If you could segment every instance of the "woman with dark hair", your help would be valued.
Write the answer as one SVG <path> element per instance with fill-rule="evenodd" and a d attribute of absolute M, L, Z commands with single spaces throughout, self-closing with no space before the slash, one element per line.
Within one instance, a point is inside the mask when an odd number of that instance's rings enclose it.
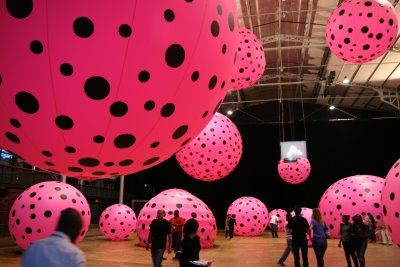
<path fill-rule="evenodd" d="M 358 214 L 352 217 L 353 221 L 352 229 L 351 234 L 352 232 L 352 238 L 356 255 L 359 260 L 360 266 L 361 267 L 365 267 L 365 254 L 367 247 L 367 240 L 369 235 L 369 231 L 368 227 L 364 224 L 363 219 L 361 215 Z"/>
<path fill-rule="evenodd" d="M 327 247 L 327 240 L 325 239 L 329 238 L 329 232 L 327 227 L 318 208 L 314 208 L 312 211 L 312 219 L 310 225 L 310 229 L 311 229 L 313 233 L 312 238 L 313 247 L 317 260 L 317 266 L 319 267 L 323 267 L 324 265 L 324 255 L 326 251 Z"/>
<path fill-rule="evenodd" d="M 287 212 L 286 215 L 286 222 L 285 226 L 286 230 L 286 236 L 287 246 L 284 251 L 282 255 L 277 264 L 281 266 L 285 266 L 284 261 L 285 263 L 285 261 L 289 255 L 292 249 L 292 231 L 291 229 L 287 227 L 288 223 L 292 218 L 292 216 L 290 212 Z"/>
<path fill-rule="evenodd" d="M 354 248 L 352 240 L 351 235 L 352 224 L 348 221 L 350 221 L 350 216 L 348 215 L 343 215 L 342 218 L 343 223 L 340 226 L 340 233 L 339 231 L 340 239 L 338 245 L 339 249 L 343 244 L 343 247 L 348 267 L 352 266 L 351 262 L 351 258 L 353 259 L 354 265 L 355 267 L 359 267 L 358 259 L 357 259 Z"/>
<path fill-rule="evenodd" d="M 213 261 L 202 261 L 204 262 L 199 261 L 199 253 L 201 248 L 200 243 L 200 239 L 197 233 L 199 227 L 199 223 L 194 218 L 187 220 L 185 224 L 183 229 L 184 235 L 181 245 L 181 249 L 182 253 L 179 259 L 180 261 L 180 267 L 204 266 L 210 266 Z M 191 262 L 197 262 L 196 263 Z"/>

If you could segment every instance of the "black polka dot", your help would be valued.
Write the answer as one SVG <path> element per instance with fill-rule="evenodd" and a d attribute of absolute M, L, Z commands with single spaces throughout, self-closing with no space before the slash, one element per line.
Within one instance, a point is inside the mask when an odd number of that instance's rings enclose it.
<path fill-rule="evenodd" d="M 16 128 L 20 128 L 21 126 L 20 122 L 17 120 L 13 118 L 10 119 L 10 124 Z"/>
<path fill-rule="evenodd" d="M 174 113 L 175 109 L 175 105 L 171 103 L 167 103 L 169 104 L 164 105 L 161 110 L 160 113 L 162 117 L 168 117 L 172 115 Z"/>
<path fill-rule="evenodd" d="M 97 172 L 92 172 L 92 175 L 99 176 L 104 175 L 107 173 L 103 171 L 95 171 Z"/>
<path fill-rule="evenodd" d="M 367 1 L 366 3 L 365 1 L 365 6 L 367 6 L 367 7 L 372 5 L 373 4 L 369 1 Z"/>
<path fill-rule="evenodd" d="M 54 187 L 55 191 L 61 191 L 61 187 L 55 187 L 55 189 Z"/>
<path fill-rule="evenodd" d="M 222 47 L 222 53 L 225 54 L 227 50 L 227 47 L 225 43 Z"/>
<path fill-rule="evenodd" d="M 52 216 L 52 212 L 49 210 L 48 210 L 44 212 L 44 216 L 47 218 L 51 217 Z"/>
<path fill-rule="evenodd" d="M 169 22 L 172 22 L 174 20 L 175 16 L 174 12 L 172 10 L 168 9 L 166 11 L 165 9 L 164 16 L 165 20 Z"/>
<path fill-rule="evenodd" d="M 377 208 L 381 207 L 380 206 L 380 204 L 378 203 L 374 203 L 374 207 Z"/>
<path fill-rule="evenodd" d="M 194 212 L 192 212 L 191 215 L 192 218 L 197 218 L 197 214 Z"/>
<path fill-rule="evenodd" d="M 153 158 L 147 160 L 143 163 L 143 167 L 144 166 L 150 165 L 156 162 L 161 158 L 157 157 L 153 157 Z"/>
<path fill-rule="evenodd" d="M 6 2 L 6 6 L 7 10 L 11 16 L 18 19 L 22 19 L 27 17 L 31 14 L 33 7 L 33 1 L 31 0 L 7 0 Z"/>
<path fill-rule="evenodd" d="M 344 43 L 349 44 L 350 43 L 350 39 L 349 38 L 345 38 L 344 41 Z"/>
<path fill-rule="evenodd" d="M 153 142 L 150 146 L 151 148 L 155 148 L 159 146 L 160 142 L 156 141 L 157 142 Z"/>
<path fill-rule="evenodd" d="M 59 115 L 61 116 L 57 116 L 55 120 L 55 124 L 58 125 L 56 126 L 63 130 L 68 130 L 72 128 L 73 128 L 74 124 L 73 120 L 69 117 L 65 115 Z"/>
<path fill-rule="evenodd" d="M 373 15 L 372 13 L 368 13 L 367 15 L 370 19 Z"/>
<path fill-rule="evenodd" d="M 208 110 L 204 112 L 202 116 L 202 118 L 205 118 L 208 114 Z"/>
<path fill-rule="evenodd" d="M 73 71 L 73 69 L 72 65 L 71 65 L 67 63 L 64 63 L 60 65 L 60 73 L 65 76 L 69 76 L 72 75 Z"/>
<path fill-rule="evenodd" d="M 110 107 L 110 112 L 113 116 L 117 117 L 121 117 L 125 115 L 127 113 L 128 109 L 128 105 L 123 102 L 119 101 L 118 102 L 114 102 Z"/>
<path fill-rule="evenodd" d="M 208 88 L 211 90 L 214 89 L 217 83 L 217 75 L 216 77 L 215 75 L 211 77 L 208 84 Z"/>
<path fill-rule="evenodd" d="M 114 162 L 107 162 L 103 164 L 105 165 L 103 166 L 105 166 L 109 167 L 114 165 Z"/>
<path fill-rule="evenodd" d="M 363 46 L 363 50 L 369 50 L 370 46 L 370 45 L 367 44 Z"/>
<path fill-rule="evenodd" d="M 27 234 L 31 234 L 32 233 L 32 229 L 30 227 L 26 227 L 25 230 L 26 235 Z"/>
<path fill-rule="evenodd" d="M 389 25 L 392 26 L 393 26 L 394 22 L 393 19 L 389 19 Z"/>
<path fill-rule="evenodd" d="M 182 208 L 182 204 L 181 203 L 177 203 L 176 206 L 178 208 Z"/>
<path fill-rule="evenodd" d="M 144 70 L 145 71 L 141 71 L 138 76 L 139 81 L 143 83 L 147 82 L 150 78 L 150 74 L 149 72 Z"/>
<path fill-rule="evenodd" d="M 102 143 L 106 140 L 105 139 L 103 136 L 99 135 L 93 137 L 93 142 L 98 143 Z"/>
<path fill-rule="evenodd" d="M 110 91 L 110 86 L 107 80 L 102 77 L 98 76 L 93 76 L 86 80 L 85 84 L 84 85 L 84 90 L 87 96 L 90 98 L 94 100 L 101 100 L 107 97 Z"/>
<path fill-rule="evenodd" d="M 119 161 L 119 166 L 128 166 L 132 164 L 133 164 L 133 160 L 127 159 L 129 160 L 124 160 L 120 162 Z"/>
<path fill-rule="evenodd" d="M 381 34 L 383 33 L 379 33 L 376 35 L 376 39 L 379 40 L 381 39 L 383 35 Z"/>
<path fill-rule="evenodd" d="M 36 196 L 36 192 L 32 192 L 29 196 L 32 198 Z"/>
<path fill-rule="evenodd" d="M 126 38 L 130 36 L 132 32 L 132 31 L 131 27 L 127 24 L 121 24 L 119 28 L 119 32 L 120 36 Z"/>
<path fill-rule="evenodd" d="M 150 100 L 151 101 L 147 101 L 144 106 L 144 109 L 148 111 L 152 111 L 150 110 L 154 109 L 155 105 L 155 102 Z"/>
<path fill-rule="evenodd" d="M 48 151 L 41 151 L 42 154 L 47 157 L 52 157 L 52 153 Z"/>
<path fill-rule="evenodd" d="M 118 148 L 126 148 L 130 147 L 135 143 L 136 139 L 133 135 L 129 134 L 122 134 L 115 138 L 114 143 L 114 145 Z"/>
<path fill-rule="evenodd" d="M 185 146 L 188 142 L 189 144 L 189 142 L 191 139 L 192 138 L 188 138 L 188 139 L 184 141 L 181 145 L 181 147 Z"/>
<path fill-rule="evenodd" d="M 188 130 L 188 126 L 187 125 L 183 125 L 179 127 L 174 131 L 174 132 L 172 136 L 173 139 L 178 139 L 184 135 L 187 131 Z"/>
<path fill-rule="evenodd" d="M 185 57 L 185 51 L 181 45 L 177 44 L 172 44 L 174 45 L 169 46 L 165 54 L 165 59 L 167 64 L 172 68 L 176 68 L 180 66 L 184 61 Z"/>
<path fill-rule="evenodd" d="M 343 8 L 341 11 L 340 9 L 339 16 L 342 16 L 345 12 L 345 10 Z"/>
<path fill-rule="evenodd" d="M 82 38 L 86 38 L 92 35 L 94 30 L 94 25 L 92 21 L 89 18 L 85 17 L 80 17 L 76 19 L 73 24 L 73 29 L 76 35 Z"/>
<path fill-rule="evenodd" d="M 68 153 L 75 153 L 76 151 L 76 149 L 74 147 L 68 146 L 63 149 Z"/>
<path fill-rule="evenodd" d="M 61 194 L 60 197 L 62 200 L 66 200 L 67 198 L 68 197 L 64 194 Z"/>
<path fill-rule="evenodd" d="M 222 9 L 221 5 L 218 5 L 217 8 L 218 14 L 221 15 L 222 15 L 223 10 Z"/>
<path fill-rule="evenodd" d="M 361 30 L 363 34 L 364 33 L 366 33 L 370 30 L 369 29 L 367 26 L 363 26 Z"/>
<path fill-rule="evenodd" d="M 233 32 L 234 30 L 235 23 L 234 21 L 234 17 L 232 13 L 230 12 L 228 16 L 228 22 L 230 31 Z"/>
<path fill-rule="evenodd" d="M 30 43 L 30 49 L 32 53 L 37 54 L 41 54 L 43 51 L 43 46 L 41 42 L 37 40 L 35 40 Z"/>
<path fill-rule="evenodd" d="M 19 109 L 24 112 L 29 114 L 33 114 L 39 111 L 39 103 L 37 99 L 31 94 L 27 92 L 20 92 L 16 94 L 15 98 L 15 102 Z"/>
<path fill-rule="evenodd" d="M 395 195 L 394 192 L 391 192 L 390 195 L 390 200 L 394 200 L 395 199 Z"/>
<path fill-rule="evenodd" d="M 21 142 L 19 138 L 19 137 L 14 134 L 10 132 L 5 132 L 5 136 L 6 136 L 8 140 L 14 143 L 19 144 Z"/>
<path fill-rule="evenodd" d="M 342 207 L 339 203 L 336 207 L 339 211 Z"/>
<path fill-rule="evenodd" d="M 47 161 L 44 162 L 44 163 L 49 166 L 55 166 L 55 164 L 51 162 Z"/>
<path fill-rule="evenodd" d="M 194 82 L 198 80 L 199 78 L 199 72 L 198 71 L 194 71 L 191 76 L 191 80 Z"/>
<path fill-rule="evenodd" d="M 213 21 L 211 24 L 211 32 L 214 37 L 217 37 L 219 34 L 220 28 L 219 30 L 219 25 L 217 21 Z"/>
<path fill-rule="evenodd" d="M 83 158 L 79 159 L 78 163 L 82 166 L 87 167 L 94 167 L 99 165 L 100 164 L 99 160 L 98 160 L 94 158 L 88 157 Z"/>

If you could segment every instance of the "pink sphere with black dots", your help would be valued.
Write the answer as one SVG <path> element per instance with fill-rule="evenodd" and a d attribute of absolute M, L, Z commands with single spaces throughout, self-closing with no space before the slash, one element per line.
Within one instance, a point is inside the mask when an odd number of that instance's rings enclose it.
<path fill-rule="evenodd" d="M 175 210 L 179 210 L 179 216 L 186 220 L 193 218 L 197 220 L 199 224 L 198 234 L 200 238 L 200 243 L 202 248 L 212 247 L 215 239 L 217 230 L 216 221 L 212 212 L 205 203 L 195 196 L 185 190 L 179 189 L 169 189 L 161 192 L 147 202 L 140 212 L 137 218 L 137 235 L 139 239 L 139 245 L 144 247 L 146 245 L 152 220 L 156 219 L 158 209 L 164 209 L 166 213 L 165 220 L 170 220 L 174 216 L 173 214 Z"/>
<path fill-rule="evenodd" d="M 339 236 L 340 225 L 342 222 L 342 215 L 350 215 L 351 218 L 358 213 L 364 217 L 368 212 L 372 214 L 378 223 L 378 227 L 381 216 L 382 209 L 381 204 L 381 196 L 383 185 L 385 181 L 384 179 L 376 176 L 368 175 L 357 175 L 345 178 L 344 178 L 331 185 L 324 193 L 319 203 L 320 210 L 333 238 L 338 238 Z"/>
<path fill-rule="evenodd" d="M 362 63 L 372 61 L 386 52 L 395 42 L 398 30 L 398 21 L 396 12 L 390 1 L 378 0 L 361 0 L 355 1 L 349 0 L 345 0 L 336 8 L 329 19 L 326 29 L 326 41 L 333 53 L 340 59 L 354 63 Z"/>
<path fill-rule="evenodd" d="M 285 210 L 281 209 L 275 209 L 270 212 L 269 211 L 268 223 L 269 223 L 272 216 L 272 215 L 276 215 L 279 219 L 278 224 L 278 231 L 280 232 L 284 232 L 286 229 L 285 224 L 286 226 L 286 216 L 287 212 Z"/>
<path fill-rule="evenodd" d="M 228 209 L 227 214 L 235 215 L 236 219 L 235 234 L 241 236 L 257 236 L 261 234 L 265 229 L 269 223 L 268 218 L 269 213 L 267 208 L 263 202 L 256 198 L 247 196 L 246 197 L 242 197 L 236 200 L 230 205 Z"/>
<path fill-rule="evenodd" d="M 238 90 L 247 88 L 256 83 L 262 76 L 264 72 L 266 63 L 263 47 L 258 39 L 255 34 L 246 28 L 238 28 L 239 36 L 239 45 L 237 49 L 235 71 L 231 80 L 230 89 Z"/>
<path fill-rule="evenodd" d="M 399 227 L 400 223 L 400 158 L 393 166 L 390 170 L 386 177 L 385 183 L 382 190 L 382 197 L 383 219 L 386 226 L 389 231 L 390 235 L 400 248 L 400 231 Z"/>
<path fill-rule="evenodd" d="M 134 211 L 129 207 L 125 205 L 121 204 L 114 204 L 104 210 L 100 217 L 99 224 L 100 231 L 109 239 L 114 240 L 122 240 L 126 239 L 135 231 L 136 227 L 136 217 Z"/>
<path fill-rule="evenodd" d="M 226 176 L 233 171 L 239 162 L 242 154 L 242 141 L 240 133 L 232 121 L 227 117 L 217 112 L 208 124 L 199 135 L 176 154 L 176 159 L 183 170 L 192 177 L 204 181 L 212 181 L 220 179 Z"/>
<path fill-rule="evenodd" d="M 65 1 L 3 1 L 0 17 L 0 36 L 8 40 L 0 43 L 0 87 L 1 95 L 0 116 L 0 147 L 8 150 L 32 165 L 56 173 L 87 180 L 113 177 L 136 172 L 153 166 L 167 159 L 199 134 L 221 105 L 234 70 L 234 63 L 238 40 L 236 6 L 234 0 L 174 1 L 112 0 L 84 1 L 73 0 Z"/>
<path fill-rule="evenodd" d="M 293 162 L 285 162 L 284 159 L 281 159 L 278 164 L 278 172 L 280 177 L 286 182 L 292 184 L 298 184 L 303 182 L 309 177 L 311 170 L 311 166 L 309 160 L 306 158 L 298 158 L 297 161 Z"/>
<path fill-rule="evenodd" d="M 77 238 L 76 243 L 79 243 L 85 236 L 89 229 L 91 216 L 89 204 L 83 194 L 74 187 L 62 182 L 50 181 L 36 184 L 24 191 L 15 201 L 10 209 L 8 226 L 10 234 L 20 248 L 25 249 L 37 240 L 45 238 L 52 234 L 56 229 L 61 212 L 68 208 L 72 208 L 78 211 L 82 218 L 83 224 L 80 235 Z"/>

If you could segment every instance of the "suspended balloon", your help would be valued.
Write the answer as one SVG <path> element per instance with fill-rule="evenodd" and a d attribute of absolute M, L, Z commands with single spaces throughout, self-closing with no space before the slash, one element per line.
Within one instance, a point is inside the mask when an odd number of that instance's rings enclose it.
<path fill-rule="evenodd" d="M 130 236 L 134 232 L 136 228 L 136 217 L 134 211 L 129 207 L 125 205 L 121 204 L 114 204 L 104 210 L 100 217 L 99 224 L 100 231 L 109 239 L 114 240 L 124 240 Z"/>
<path fill-rule="evenodd" d="M 298 184 L 303 182 L 309 177 L 311 170 L 310 162 L 309 162 L 307 158 L 299 158 L 295 161 L 291 162 L 286 162 L 285 159 L 281 159 L 278 164 L 278 172 L 280 177 L 286 182 L 292 184 Z"/>

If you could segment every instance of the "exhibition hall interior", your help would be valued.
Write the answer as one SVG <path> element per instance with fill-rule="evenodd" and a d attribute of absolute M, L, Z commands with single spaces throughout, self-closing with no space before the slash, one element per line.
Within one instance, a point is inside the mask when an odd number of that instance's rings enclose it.
<path fill-rule="evenodd" d="M 212 266 L 219 267 L 264 266 L 362 266 L 379 266 L 396 267 L 400 265 L 400 0 L 183 0 L 177 1 L 107 0 L 87 1 L 0 0 L 0 140 L 0 266 Z"/>

